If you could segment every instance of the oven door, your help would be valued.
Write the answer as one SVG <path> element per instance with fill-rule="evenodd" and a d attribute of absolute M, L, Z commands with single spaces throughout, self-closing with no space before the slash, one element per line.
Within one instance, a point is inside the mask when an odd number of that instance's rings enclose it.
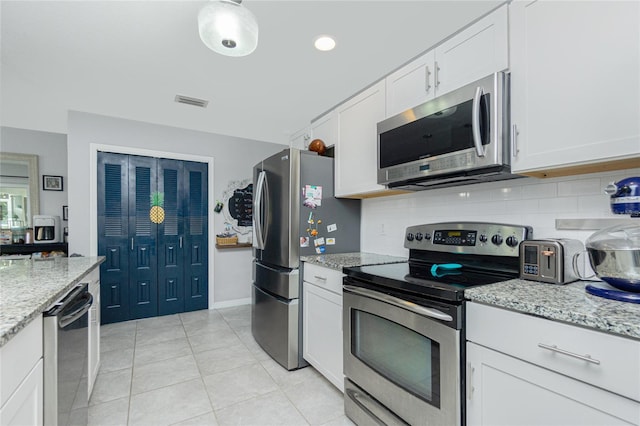
<path fill-rule="evenodd" d="M 447 325 L 449 314 L 410 302 L 370 289 L 353 286 L 346 279 L 343 294 L 345 401 L 345 409 L 348 416 L 361 424 L 403 424 L 397 418 L 412 425 L 461 425 L 461 412 L 460 331 Z"/>

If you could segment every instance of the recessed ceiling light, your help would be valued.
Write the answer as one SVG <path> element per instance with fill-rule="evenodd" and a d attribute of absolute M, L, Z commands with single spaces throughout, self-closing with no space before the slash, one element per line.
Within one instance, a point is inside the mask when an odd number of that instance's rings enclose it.
<path fill-rule="evenodd" d="M 321 35 L 323 36 L 319 36 L 315 39 L 314 44 L 315 48 L 321 51 L 328 51 L 333 50 L 336 44 L 335 40 L 330 36 L 326 35 Z"/>

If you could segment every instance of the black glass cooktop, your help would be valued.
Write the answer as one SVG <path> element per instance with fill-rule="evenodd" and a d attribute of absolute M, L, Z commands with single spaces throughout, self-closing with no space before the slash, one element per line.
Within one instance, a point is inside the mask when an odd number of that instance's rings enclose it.
<path fill-rule="evenodd" d="M 511 279 L 517 277 L 517 271 L 493 270 L 489 268 L 484 269 L 452 263 L 406 262 L 400 263 L 344 268 L 343 272 L 348 276 L 358 280 L 360 286 L 364 280 L 367 287 L 381 291 L 386 289 L 410 293 L 421 296 L 452 301 L 462 301 L 464 297 L 464 289 L 469 287 L 494 283 Z"/>

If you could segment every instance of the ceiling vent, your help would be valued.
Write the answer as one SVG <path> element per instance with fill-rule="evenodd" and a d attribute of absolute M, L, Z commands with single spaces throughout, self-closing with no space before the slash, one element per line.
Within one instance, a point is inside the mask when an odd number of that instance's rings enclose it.
<path fill-rule="evenodd" d="M 206 108 L 208 104 L 208 101 L 206 100 L 199 99 L 185 96 L 181 95 L 176 95 L 175 98 L 175 102 L 199 107 L 204 108 Z"/>

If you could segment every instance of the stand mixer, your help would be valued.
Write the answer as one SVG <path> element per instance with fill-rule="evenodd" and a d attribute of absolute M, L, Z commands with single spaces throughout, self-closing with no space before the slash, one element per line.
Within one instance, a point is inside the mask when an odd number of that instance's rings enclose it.
<path fill-rule="evenodd" d="M 589 283 L 585 288 L 588 293 L 598 296 L 614 300 L 636 303 L 640 303 L 640 177 L 630 177 L 607 186 L 604 192 L 610 195 L 611 210 L 615 214 L 629 215 L 633 218 L 629 223 L 605 228 L 591 235 L 585 243 L 589 256 L 591 266 L 595 273 L 604 283 Z"/>

